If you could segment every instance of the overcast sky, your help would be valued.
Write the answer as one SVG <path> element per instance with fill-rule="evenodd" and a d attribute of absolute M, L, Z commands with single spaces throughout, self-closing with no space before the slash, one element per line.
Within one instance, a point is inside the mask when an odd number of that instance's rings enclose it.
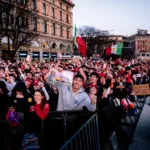
<path fill-rule="evenodd" d="M 77 24 L 75 25 L 78 27 L 85 25 L 92 26 L 104 30 L 115 30 L 111 32 L 112 34 L 129 35 L 136 33 L 137 29 L 138 28 L 143 29 L 147 29 L 150 33 L 150 0 L 72 0 L 75 4 L 75 6 L 73 10 L 73 25 Z"/>

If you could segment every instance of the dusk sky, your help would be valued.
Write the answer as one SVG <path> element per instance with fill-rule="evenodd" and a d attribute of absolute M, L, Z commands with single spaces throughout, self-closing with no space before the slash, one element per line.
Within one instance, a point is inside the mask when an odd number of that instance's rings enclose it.
<path fill-rule="evenodd" d="M 111 32 L 112 34 L 129 35 L 136 33 L 137 29 L 138 28 L 148 30 L 150 33 L 150 0 L 72 0 L 75 4 L 75 6 L 73 10 L 73 25 L 75 25 L 76 23 L 77 28 L 84 25 L 93 26 L 102 30 L 115 30 Z"/>

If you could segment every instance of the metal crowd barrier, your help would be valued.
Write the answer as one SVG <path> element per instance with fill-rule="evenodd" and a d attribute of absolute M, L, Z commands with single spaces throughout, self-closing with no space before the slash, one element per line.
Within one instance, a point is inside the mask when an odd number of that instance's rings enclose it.
<path fill-rule="evenodd" d="M 39 134 L 39 138 L 41 150 L 45 150 L 49 149 L 56 150 L 60 149 L 61 146 L 78 130 L 93 114 L 93 113 L 83 110 L 81 111 L 67 111 L 57 112 L 59 111 L 54 112 L 50 112 L 46 119 L 43 121 L 41 121 L 41 124 Z M 8 140 L 10 137 L 9 132 L 10 128 L 7 122 L 3 121 L 0 121 L 0 149 L 7 150 L 8 150 L 8 148 L 12 149 L 10 142 L 8 142 Z M 57 144 L 55 144 L 56 142 L 57 140 Z M 18 143 L 19 145 L 22 143 Z"/>
<path fill-rule="evenodd" d="M 95 114 L 78 130 L 61 148 L 59 149 L 62 150 L 100 150 L 99 134 L 98 125 L 98 119 L 97 114 Z"/>
<path fill-rule="evenodd" d="M 43 121 L 41 121 L 40 141 L 40 145 L 42 150 L 48 149 L 57 150 L 57 149 L 64 150 L 99 150 L 101 141 L 99 139 L 99 133 L 101 134 L 101 132 L 99 132 L 99 126 L 101 124 L 97 114 L 94 114 L 90 112 L 86 111 L 63 111 L 61 112 L 50 112 L 47 118 Z M 131 116 L 128 112 L 118 124 L 128 133 L 128 139 L 132 138 L 135 128 L 145 103 L 146 97 L 144 96 L 138 96 L 135 100 L 134 105 L 135 103 L 135 114 Z M 9 148 L 9 146 L 7 142 L 7 128 L 5 128 L 5 122 L 0 122 L 0 145 L 4 150 Z M 110 137 L 106 138 L 109 142 Z M 115 130 L 111 132 L 113 133 L 116 130 L 114 129 Z M 57 144 L 55 144 L 56 142 L 57 140 Z M 118 145 L 120 144 L 118 141 Z M 113 147 L 112 150 L 114 150 Z M 112 120 L 113 122 L 113 117 Z M 111 133 L 110 136 L 112 135 Z M 112 147 L 114 146 L 109 146 Z"/>
<path fill-rule="evenodd" d="M 7 142 L 7 138 L 6 135 L 7 137 L 6 130 L 6 126 L 5 121 L 0 121 L 0 149 L 6 150 L 7 148 L 7 144 L 8 146 Z"/>
<path fill-rule="evenodd" d="M 52 150 L 58 149 L 77 131 L 93 114 L 93 113 L 86 111 L 64 111 L 60 112 L 56 111 L 57 112 L 50 112 L 45 121 L 42 121 L 41 132 L 41 148 L 42 150 L 49 149 L 54 149 Z M 57 144 L 55 144 L 56 142 L 57 140 Z"/>
<path fill-rule="evenodd" d="M 131 111 L 126 111 L 126 113 L 123 117 L 119 112 L 117 113 L 112 111 L 107 113 L 106 109 L 106 114 L 103 121 L 103 119 L 100 120 L 101 123 L 99 125 L 100 127 L 103 122 L 103 128 L 100 128 L 100 141 L 103 150 L 104 149 L 108 149 L 105 147 L 109 147 L 109 149 L 114 150 L 118 150 L 118 148 L 114 148 L 114 147 L 118 147 L 115 145 L 118 145 L 119 149 L 124 146 L 127 148 L 129 143 L 130 142 L 132 138 L 137 124 L 140 116 L 143 109 L 144 103 L 145 105 L 146 96 L 137 96 L 134 102 L 135 106 L 135 112 L 131 113 L 129 112 Z M 111 105 L 117 107 L 119 104 L 116 106 L 117 102 L 115 95 L 112 95 L 111 99 L 109 100 L 112 102 Z M 122 119 L 118 122 L 114 116 L 115 114 L 119 117 L 120 116 L 122 116 Z M 129 104 L 128 100 L 126 99 L 131 99 L 128 97 L 125 99 L 128 104 Z M 122 133 L 122 137 L 120 138 L 120 133 Z M 106 120 L 106 125 L 105 127 L 104 123 Z M 98 114 L 100 115 L 101 114 L 101 110 Z M 109 124 L 109 121 L 111 125 L 107 125 Z M 107 119 L 105 120 L 105 118 L 109 118 Z M 120 139 L 122 138 L 123 136 L 123 139 Z M 102 139 L 103 142 L 101 142 Z M 116 139 L 117 136 L 117 141 Z M 118 110 L 117 108 L 116 110 Z M 108 124 L 107 122 L 108 120 Z"/>

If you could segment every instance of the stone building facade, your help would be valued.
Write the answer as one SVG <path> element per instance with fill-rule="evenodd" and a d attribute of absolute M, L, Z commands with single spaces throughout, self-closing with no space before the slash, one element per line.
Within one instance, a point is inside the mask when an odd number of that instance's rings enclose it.
<path fill-rule="evenodd" d="M 147 56 L 149 57 L 150 55 L 150 34 L 147 33 L 147 30 L 138 30 L 137 33 L 129 37 L 128 38 L 129 42 L 129 46 L 130 46 L 134 47 L 135 55 L 136 56 L 140 55 Z"/>
<path fill-rule="evenodd" d="M 74 5 L 71 0 L 30 0 L 30 6 L 32 10 L 33 10 L 37 17 L 33 19 L 32 24 L 32 28 L 35 28 L 38 34 L 37 33 L 36 39 L 35 39 L 31 42 L 30 47 L 20 47 L 20 48 L 16 55 L 17 55 L 18 59 L 25 59 L 28 54 L 30 54 L 31 55 L 33 60 L 39 60 L 48 59 L 46 60 L 57 58 L 57 52 L 60 51 L 64 55 L 72 55 L 73 51 L 73 22 L 73 9 Z M 7 41 L 6 37 L 2 37 L 2 43 L 4 46 L 7 42 Z"/>

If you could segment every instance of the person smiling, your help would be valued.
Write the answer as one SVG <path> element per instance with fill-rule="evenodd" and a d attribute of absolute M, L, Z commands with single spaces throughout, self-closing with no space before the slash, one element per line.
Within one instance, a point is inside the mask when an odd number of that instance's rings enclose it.
<path fill-rule="evenodd" d="M 30 112 L 35 112 L 35 113 L 38 117 L 39 118 L 42 120 L 44 120 L 47 116 L 49 112 L 49 105 L 46 100 L 44 92 L 41 90 L 36 90 L 34 93 L 34 98 L 35 104 L 36 105 L 32 106 L 31 105 Z"/>
<path fill-rule="evenodd" d="M 83 110 L 81 109 L 85 106 L 90 111 L 95 111 L 96 109 L 96 104 L 94 95 L 92 95 L 88 96 L 88 95 L 84 90 L 83 86 L 84 82 L 84 79 L 82 75 L 80 74 L 78 74 L 74 76 L 73 83 L 72 85 L 60 85 L 58 86 L 59 94 L 57 109 L 57 111 L 72 110 Z"/>

